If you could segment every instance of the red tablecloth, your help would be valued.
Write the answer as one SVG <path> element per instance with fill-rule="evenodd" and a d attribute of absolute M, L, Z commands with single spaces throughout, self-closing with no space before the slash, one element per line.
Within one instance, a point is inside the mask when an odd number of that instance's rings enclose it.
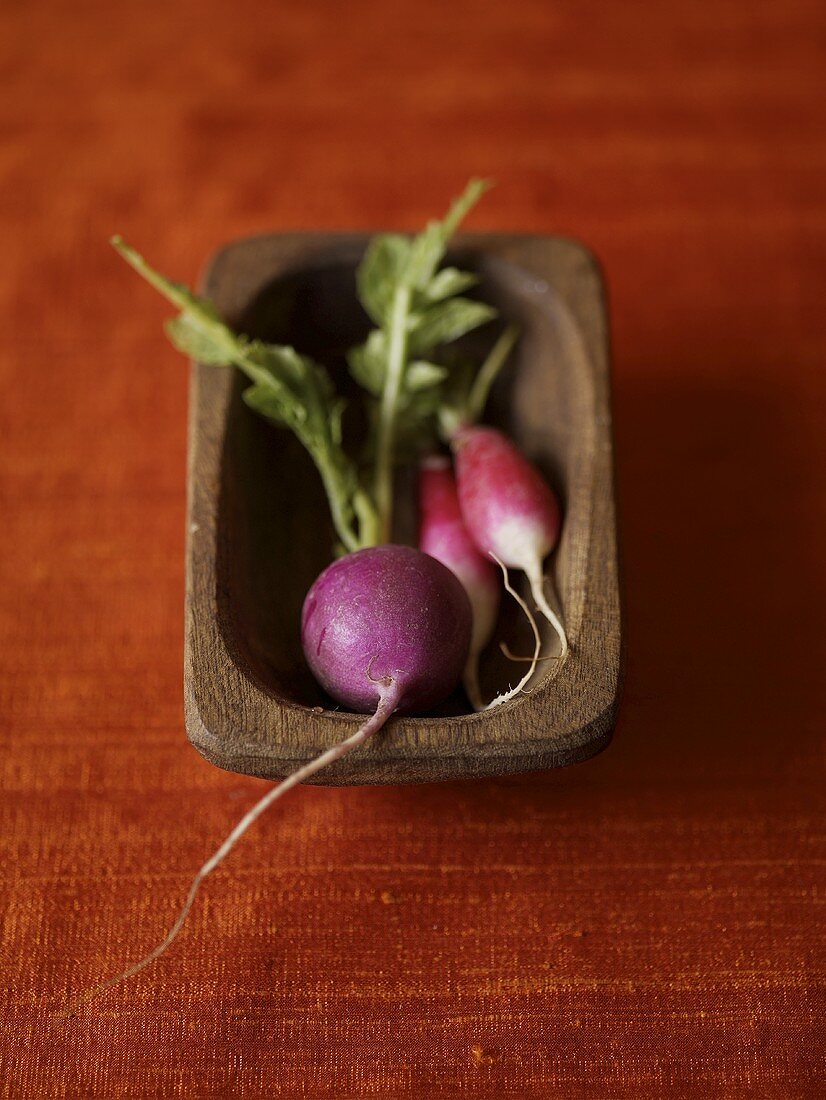
<path fill-rule="evenodd" d="M 3 584 L 0 593 L 3 1026 L 0 1030 L 3 1096 L 485 1097 L 823 1096 L 824 952 L 816 934 L 823 879 L 826 412 L 826 10 L 805 0 L 697 3 L 470 2 L 408 3 L 9 2 L 0 13 L 0 247 Z M 301 227 L 420 227 L 475 173 L 500 181 L 473 217 L 472 227 L 570 233 L 585 239 L 603 259 L 611 289 L 620 497 L 631 661 L 617 740 L 603 757 L 565 772 L 414 789 L 300 789 L 264 819 L 208 884 L 183 937 L 162 962 L 65 1020 L 52 1010 L 153 945 L 173 918 L 192 872 L 265 785 L 212 769 L 185 742 L 181 685 L 186 369 L 160 333 L 165 310 L 109 250 L 107 235 L 120 230 L 165 270 L 191 280 L 212 248 L 243 233 Z"/>

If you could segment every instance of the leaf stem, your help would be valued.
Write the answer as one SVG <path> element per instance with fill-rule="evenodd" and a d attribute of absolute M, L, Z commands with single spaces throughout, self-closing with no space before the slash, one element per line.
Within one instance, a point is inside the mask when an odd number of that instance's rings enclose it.
<path fill-rule="evenodd" d="M 399 399 L 401 392 L 407 355 L 407 325 L 411 296 L 410 287 L 403 283 L 395 289 L 389 327 L 388 369 L 380 404 L 377 437 L 374 495 L 378 511 L 381 540 L 388 543 L 392 538 L 393 512 L 393 477 L 396 418 Z"/>
<path fill-rule="evenodd" d="M 368 493 L 364 489 L 359 489 L 353 495 L 352 504 L 356 517 L 358 525 L 359 536 L 357 549 L 374 546 L 381 543 L 379 518 L 375 507 Z"/>
<path fill-rule="evenodd" d="M 363 543 L 353 530 L 352 521 L 347 519 L 344 502 L 348 499 L 347 487 L 343 484 L 343 479 L 333 465 L 326 464 L 308 447 L 310 454 L 313 459 L 321 477 L 325 490 L 330 508 L 332 521 L 337 534 L 347 551 L 351 552 L 360 548 Z"/>
<path fill-rule="evenodd" d="M 519 327 L 511 323 L 502 333 L 479 370 L 473 382 L 468 398 L 468 412 L 471 423 L 476 423 L 481 419 L 490 389 L 492 385 L 508 358 L 519 336 Z"/>

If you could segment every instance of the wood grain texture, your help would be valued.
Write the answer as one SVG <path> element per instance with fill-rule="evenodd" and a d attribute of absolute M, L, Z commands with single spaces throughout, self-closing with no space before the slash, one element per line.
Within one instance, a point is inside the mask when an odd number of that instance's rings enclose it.
<path fill-rule="evenodd" d="M 602 284 L 594 260 L 582 245 L 561 239 L 487 234 L 460 238 L 452 260 L 480 275 L 479 294 L 522 330 L 519 353 L 490 402 L 490 413 L 557 484 L 566 509 L 563 536 L 549 568 L 561 597 L 571 649 L 565 663 L 545 662 L 530 693 L 485 714 L 471 714 L 460 691 L 435 717 L 394 719 L 379 738 L 315 776 L 319 784 L 421 782 L 511 773 L 580 762 L 608 744 L 620 692 L 621 640 L 606 332 Z M 192 393 L 185 674 L 187 728 L 192 741 L 207 759 L 227 769 L 272 779 L 283 777 L 354 732 L 365 718 L 334 710 L 307 670 L 299 639 L 300 608 L 306 591 L 330 559 L 334 536 L 313 464 L 291 438 L 260 422 L 241 402 L 242 382 L 228 371 L 196 365 Z M 355 297 L 355 268 L 369 238 L 361 236 L 294 234 L 255 238 L 225 247 L 214 260 L 205 278 L 205 293 L 240 332 L 288 343 L 338 369 L 339 386 L 346 377 L 343 354 L 366 336 L 368 322 Z M 513 669 L 491 648 L 481 679 L 489 699 L 513 680 Z M 514 602 L 506 601 L 496 636 L 528 652 L 531 641 L 514 634 L 523 616 Z M 481 332 L 468 352 L 481 360 L 494 336 Z M 544 623 L 543 652 L 553 654 L 556 634 Z"/>
<path fill-rule="evenodd" d="M 0 386 L 0 1094 L 10 1097 L 484 1098 L 819 1098 L 826 1092 L 823 923 L 826 559 L 826 11 L 814 0 L 596 3 L 589 0 L 304 3 L 10 0 L 0 6 Z M 65 1022 L 48 1010 L 151 948 L 174 919 L 193 871 L 268 785 L 214 769 L 186 741 L 182 702 L 187 370 L 160 331 L 167 310 L 105 244 L 119 230 L 160 268 L 193 283 L 198 262 L 228 241 L 264 232 L 422 225 L 474 173 L 500 181 L 468 223 L 475 230 L 567 235 L 588 241 L 604 264 L 610 296 L 617 473 L 629 663 L 619 723 L 610 749 L 580 766 L 536 774 L 412 786 L 303 788 L 272 810 L 208 882 L 184 936 L 162 962 Z"/>

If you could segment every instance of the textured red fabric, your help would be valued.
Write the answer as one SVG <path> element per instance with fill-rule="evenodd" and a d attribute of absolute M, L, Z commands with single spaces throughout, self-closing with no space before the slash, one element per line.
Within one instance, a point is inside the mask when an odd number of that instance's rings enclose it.
<path fill-rule="evenodd" d="M 0 682 L 3 1006 L 0 1079 L 4 1096 L 487 1097 L 819 1096 L 825 1094 L 822 897 L 826 442 L 826 94 L 826 11 L 808 0 L 633 3 L 529 0 L 428 3 L 32 2 L 7 1 L 0 12 L 1 490 Z M 423 788 L 297 790 L 262 821 L 208 884 L 183 937 L 162 962 L 65 1021 L 52 1010 L 150 948 L 168 927 L 194 870 L 265 785 L 212 769 L 185 742 L 181 684 L 186 370 L 159 330 L 164 308 L 107 248 L 106 236 L 120 230 L 165 270 L 191 280 L 211 249 L 238 234 L 299 227 L 419 226 L 475 173 L 501 181 L 473 217 L 474 227 L 578 234 L 598 251 L 610 281 L 630 661 L 624 708 L 614 746 L 599 759 L 561 773 Z"/>

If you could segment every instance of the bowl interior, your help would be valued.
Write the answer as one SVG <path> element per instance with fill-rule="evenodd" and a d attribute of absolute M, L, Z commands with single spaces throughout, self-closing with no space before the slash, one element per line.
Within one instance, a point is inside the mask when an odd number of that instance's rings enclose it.
<path fill-rule="evenodd" d="M 217 576 L 222 625 L 230 649 L 240 654 L 261 688 L 278 698 L 309 707 L 335 707 L 314 681 L 303 658 L 298 634 L 303 597 L 317 575 L 331 560 L 334 536 L 321 483 L 312 461 L 292 434 L 269 424 L 247 408 L 241 396 L 247 382 L 239 375 L 234 382 L 224 445 L 218 519 Z M 570 472 L 577 462 L 577 435 L 571 426 L 591 422 L 591 411 L 572 407 L 583 400 L 583 379 L 577 359 L 572 322 L 552 289 L 512 263 L 472 251 L 459 251 L 449 260 L 480 275 L 480 284 L 474 293 L 520 325 L 523 333 L 511 364 L 503 371 L 492 392 L 486 420 L 510 432 L 537 464 L 560 495 L 566 515 L 565 529 L 556 564 L 556 579 L 565 607 L 569 551 L 576 526 L 588 521 L 585 510 L 570 498 Z M 360 252 L 349 246 L 333 246 L 299 269 L 273 280 L 256 297 L 238 324 L 248 335 L 291 345 L 328 366 L 341 393 L 355 398 L 346 418 L 349 441 L 357 449 L 364 426 L 356 387 L 347 373 L 345 353 L 368 334 L 370 322 L 357 300 L 354 275 Z M 516 653 L 532 651 L 531 630 L 514 601 L 505 595 L 494 641 L 482 660 L 481 687 L 489 698 L 522 676 L 525 666 L 506 660 L 496 643 L 505 640 Z M 396 541 L 415 543 L 414 474 L 404 470 L 399 473 Z M 480 363 L 500 331 L 496 321 L 463 339 L 460 350 Z M 437 714 L 463 714 L 471 709 L 459 688 Z M 556 652 L 556 639 L 548 624 L 541 622 L 544 656 Z M 541 663 L 537 681 L 553 673 L 553 660 Z"/>

